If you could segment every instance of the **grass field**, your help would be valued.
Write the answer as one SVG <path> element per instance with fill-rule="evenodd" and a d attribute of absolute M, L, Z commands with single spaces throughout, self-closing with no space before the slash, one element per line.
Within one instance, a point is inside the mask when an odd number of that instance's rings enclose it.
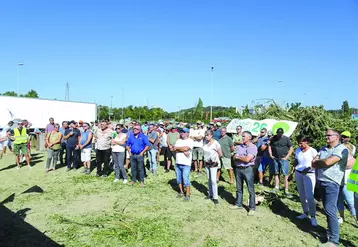
<path fill-rule="evenodd" d="M 290 199 L 273 195 L 258 188 L 256 192 L 265 195 L 265 201 L 257 208 L 255 217 L 246 216 L 246 211 L 229 210 L 233 202 L 236 189 L 224 181 L 219 182 L 220 205 L 216 206 L 211 202 L 204 200 L 207 184 L 206 177 L 192 178 L 192 190 L 191 201 L 187 202 L 176 198 L 175 172 L 165 173 L 160 169 L 158 177 L 147 175 L 145 188 L 141 188 L 137 185 L 131 186 L 112 182 L 114 178 L 113 174 L 107 178 L 97 178 L 94 171 L 88 176 L 81 174 L 81 170 L 66 172 L 64 168 L 57 169 L 56 172 L 44 173 L 44 165 L 46 154 L 36 152 L 33 159 L 34 167 L 30 170 L 26 167 L 15 169 L 13 155 L 6 155 L 0 162 L 0 201 L 2 201 L 0 216 L 0 246 L 155 246 L 302 246 L 315 246 L 324 240 L 326 224 L 322 208 L 318 203 L 318 227 L 313 229 L 308 221 L 298 221 L 294 218 L 301 212 L 297 196 Z M 343 246 L 358 246 L 357 230 L 347 210 L 346 217 L 349 221 L 341 225 L 341 242 Z M 245 190 L 245 196 L 247 202 L 247 190 Z"/>

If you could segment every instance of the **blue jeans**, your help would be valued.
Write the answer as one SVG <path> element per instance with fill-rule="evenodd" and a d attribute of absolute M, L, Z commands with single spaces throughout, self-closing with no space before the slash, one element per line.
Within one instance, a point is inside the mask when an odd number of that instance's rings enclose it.
<path fill-rule="evenodd" d="M 355 207 L 354 198 L 354 192 L 350 191 L 347 190 L 347 186 L 345 184 L 344 186 L 340 188 L 340 192 L 339 194 L 337 206 L 339 211 L 344 211 L 344 201 L 346 201 L 349 210 L 352 216 L 356 216 L 356 211 L 354 205 Z"/>
<path fill-rule="evenodd" d="M 333 243 L 337 245 L 339 245 L 339 226 L 337 214 L 337 203 L 340 189 L 340 185 L 334 182 L 332 182 L 320 181 L 320 184 L 322 192 L 322 197 L 323 205 L 327 219 L 328 229 L 328 241 Z"/>
<path fill-rule="evenodd" d="M 288 176 L 289 172 L 289 164 L 288 160 L 284 160 L 282 159 L 278 160 L 274 159 L 273 161 L 275 174 L 279 174 L 281 170 L 282 175 L 287 176 Z"/>
<path fill-rule="evenodd" d="M 175 169 L 177 180 L 177 184 L 182 184 L 184 181 L 184 187 L 189 187 L 190 185 L 190 175 L 191 167 L 186 165 L 176 164 Z"/>
<path fill-rule="evenodd" d="M 136 155 L 132 154 L 130 158 L 131 170 L 131 176 L 132 174 L 131 180 L 132 182 L 136 182 L 137 180 L 137 172 L 139 175 L 139 180 L 140 182 L 144 182 L 144 156 Z"/>
<path fill-rule="evenodd" d="M 241 207 L 242 207 L 243 201 L 243 189 L 244 181 L 246 182 L 249 194 L 249 209 L 251 210 L 255 210 L 255 201 L 254 180 L 254 176 L 253 167 L 251 166 L 249 167 L 243 168 L 235 167 L 235 174 L 237 191 L 236 194 L 236 206 Z"/>
<path fill-rule="evenodd" d="M 75 147 L 68 147 L 67 145 L 66 149 L 67 167 L 67 168 L 71 168 L 71 164 L 72 166 L 72 168 L 77 169 L 79 166 L 79 159 L 80 159 L 78 150 L 75 149 Z M 72 164 L 73 162 L 73 166 Z"/>
<path fill-rule="evenodd" d="M 150 171 L 156 171 L 157 169 L 156 159 L 158 151 L 159 150 L 153 149 L 147 151 L 150 167 Z"/>

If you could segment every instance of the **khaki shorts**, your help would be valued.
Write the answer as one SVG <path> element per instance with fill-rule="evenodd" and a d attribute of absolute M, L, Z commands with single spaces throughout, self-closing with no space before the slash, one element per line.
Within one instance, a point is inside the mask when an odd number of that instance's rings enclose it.
<path fill-rule="evenodd" d="M 22 143 L 24 144 L 14 144 L 14 148 L 13 150 L 15 155 L 19 155 L 22 154 L 26 155 L 28 154 L 27 143 Z"/>
<path fill-rule="evenodd" d="M 200 160 L 198 161 L 203 160 L 203 154 L 204 156 L 203 149 L 204 148 L 198 147 L 194 147 L 192 153 L 192 160 L 196 161 L 198 160 Z"/>
<path fill-rule="evenodd" d="M 81 160 L 82 162 L 86 162 L 91 161 L 91 148 L 85 148 L 87 149 L 82 149 L 81 152 Z"/>
<path fill-rule="evenodd" d="M 230 169 L 232 169 L 231 158 L 221 158 L 221 167 L 227 170 Z"/>

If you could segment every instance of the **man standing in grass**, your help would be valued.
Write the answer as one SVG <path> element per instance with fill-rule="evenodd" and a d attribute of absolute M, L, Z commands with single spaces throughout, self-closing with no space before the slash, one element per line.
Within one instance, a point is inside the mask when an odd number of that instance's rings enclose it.
<path fill-rule="evenodd" d="M 190 131 L 189 137 L 194 140 L 193 156 L 194 165 L 195 169 L 195 173 L 196 171 L 198 175 L 202 173 L 203 163 L 203 139 L 205 135 L 205 133 L 203 129 L 201 127 L 201 121 L 197 121 L 197 127 L 195 128 L 191 128 Z"/>
<path fill-rule="evenodd" d="M 28 153 L 27 144 L 28 140 L 29 142 L 29 130 L 28 130 L 23 126 L 23 122 L 21 119 L 18 123 L 18 127 L 8 132 L 8 138 L 12 140 L 14 145 L 14 154 L 16 155 L 16 159 L 17 169 L 21 168 L 20 167 L 20 158 L 21 154 L 25 156 L 28 167 L 31 168 L 30 163 L 30 158 Z"/>
<path fill-rule="evenodd" d="M 218 142 L 219 142 L 222 151 L 221 164 L 222 168 L 228 171 L 229 177 L 229 183 L 233 185 L 233 179 L 234 175 L 233 170 L 231 163 L 231 154 L 234 150 L 234 143 L 232 139 L 227 134 L 227 130 L 224 126 L 221 130 L 221 136 Z M 217 173 L 217 181 L 219 181 L 220 175 L 220 168 Z"/>
<path fill-rule="evenodd" d="M 285 194 L 287 197 L 291 196 L 288 191 L 289 181 L 288 183 L 289 171 L 289 158 L 293 152 L 293 148 L 289 137 L 283 135 L 284 133 L 283 128 L 278 128 L 275 136 L 271 138 L 270 144 L 268 147 L 268 151 L 271 158 L 273 160 L 275 176 L 275 189 L 272 191 L 275 193 L 279 192 L 279 175 L 281 171 L 284 176 L 284 180 Z"/>
<path fill-rule="evenodd" d="M 176 167 L 175 167 L 177 182 L 179 186 L 179 192 L 178 197 L 181 198 L 184 196 L 184 188 L 186 192 L 184 199 L 186 201 L 190 201 L 190 172 L 191 168 L 192 156 L 193 144 L 194 146 L 193 140 L 189 138 L 189 134 L 190 130 L 187 128 L 183 128 L 179 130 L 181 139 L 177 140 L 172 150 L 176 153 Z"/>
<path fill-rule="evenodd" d="M 150 172 L 151 172 L 156 175 L 157 175 L 157 160 L 158 146 L 159 138 L 157 130 L 156 132 L 153 124 L 150 124 L 148 129 L 148 133 L 149 147 L 150 145 L 148 152 L 147 151 L 150 167 Z"/>
<path fill-rule="evenodd" d="M 321 188 L 323 205 L 327 219 L 328 229 L 327 234 L 328 238 L 328 242 L 321 245 L 327 247 L 339 246 L 339 226 L 337 214 L 337 203 L 341 185 L 343 180 L 346 168 L 348 156 L 348 149 L 342 144 L 340 144 L 340 136 L 338 131 L 329 128 L 326 132 L 326 139 L 327 145 L 321 149 L 312 163 L 312 167 L 318 169 L 318 180 Z"/>
<path fill-rule="evenodd" d="M 134 124 L 133 127 L 133 133 L 128 137 L 127 144 L 126 148 L 130 156 L 131 172 L 131 182 L 128 184 L 132 185 L 136 183 L 137 179 L 137 173 L 139 176 L 140 186 L 144 188 L 144 156 L 146 152 L 149 148 L 150 146 L 149 142 L 148 137 L 141 132 L 141 126 L 138 124 Z"/>
<path fill-rule="evenodd" d="M 248 131 L 243 131 L 242 136 L 243 144 L 238 145 L 236 148 L 236 153 L 234 157 L 235 163 L 235 172 L 237 192 L 236 193 L 236 205 L 231 209 L 242 209 L 243 205 L 243 183 L 246 182 L 249 193 L 249 210 L 248 215 L 253 216 L 255 212 L 255 201 L 254 178 L 254 171 L 253 167 L 255 164 L 255 159 L 257 155 L 257 147 L 251 142 L 252 138 L 252 134 Z"/>
<path fill-rule="evenodd" d="M 69 126 L 70 127 L 65 130 L 64 138 L 67 142 L 66 147 L 67 170 L 65 171 L 69 171 L 74 168 L 75 170 L 78 169 L 79 164 L 79 160 L 80 158 L 78 154 L 79 144 L 81 138 L 81 134 L 79 130 L 75 127 L 75 121 L 73 120 L 69 122 Z"/>

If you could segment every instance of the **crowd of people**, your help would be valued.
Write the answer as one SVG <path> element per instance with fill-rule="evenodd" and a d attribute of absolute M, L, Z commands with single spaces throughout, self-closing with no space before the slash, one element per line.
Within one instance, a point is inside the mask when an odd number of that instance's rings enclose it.
<path fill-rule="evenodd" d="M 96 176 L 107 177 L 113 168 L 115 175 L 115 184 L 123 179 L 123 183 L 133 185 L 138 182 L 141 187 L 145 187 L 145 156 L 149 165 L 148 172 L 158 177 L 159 156 L 164 155 L 164 167 L 166 174 L 174 168 L 179 189 L 177 197 L 186 201 L 190 201 L 191 173 L 194 172 L 194 177 L 201 176 L 206 172 L 208 180 L 208 195 L 205 199 L 211 200 L 215 204 L 219 204 L 218 189 L 221 173 L 227 171 L 230 185 L 236 183 L 236 199 L 232 210 L 243 210 L 243 186 L 246 182 L 249 198 L 247 216 L 254 216 L 257 202 L 254 183 L 256 174 L 258 178 L 258 186 L 270 186 L 274 178 L 272 193 L 280 192 L 280 176 L 283 176 L 284 195 L 290 198 L 289 185 L 289 176 L 294 173 L 303 213 L 296 218 L 303 220 L 309 219 L 313 227 L 317 226 L 315 192 L 319 191 L 327 219 L 328 227 L 327 233 L 328 241 L 324 246 L 339 246 L 339 224 L 344 222 L 344 204 L 348 205 L 349 211 L 357 222 L 358 198 L 358 164 L 354 157 L 357 148 L 351 143 L 351 133 L 347 131 L 341 133 L 333 129 L 327 129 L 325 134 L 327 145 L 318 150 L 310 147 L 310 138 L 306 136 L 297 136 L 298 149 L 294 150 L 290 138 L 284 135 L 284 131 L 281 127 L 273 133 L 264 127 L 256 137 L 251 132 L 243 130 L 242 126 L 237 126 L 236 133 L 231 135 L 220 123 L 211 123 L 207 126 L 200 121 L 192 126 L 185 124 L 177 124 L 172 122 L 146 123 L 140 124 L 134 120 L 128 124 L 121 122 L 115 125 L 104 120 L 88 123 L 81 121 L 63 121 L 60 126 L 51 117 L 45 129 L 45 144 L 48 154 L 45 168 L 45 172 L 55 171 L 56 165 L 67 166 L 67 171 L 76 170 L 83 164 L 83 173 L 87 175 L 91 173 L 91 168 L 96 168 Z M 29 142 L 29 121 L 18 121 L 16 128 L 12 128 L 13 122 L 9 122 L 8 127 L 0 131 L 0 149 L 1 155 L 9 149 L 15 153 L 17 169 L 20 169 L 23 157 L 28 167 L 31 168 L 31 156 Z M 94 167 L 91 167 L 91 158 L 95 152 Z M 268 182 L 264 180 L 266 171 L 269 171 Z M 130 182 L 127 172 L 130 168 Z"/>

